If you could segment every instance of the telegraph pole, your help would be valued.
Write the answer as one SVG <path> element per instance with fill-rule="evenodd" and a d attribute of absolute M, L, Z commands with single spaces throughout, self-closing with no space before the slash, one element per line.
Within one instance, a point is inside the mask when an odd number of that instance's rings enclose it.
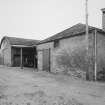
<path fill-rule="evenodd" d="M 87 76 L 87 80 L 89 80 L 89 50 L 88 52 L 89 48 L 89 35 L 88 30 L 89 32 L 88 25 L 88 0 L 86 0 L 85 8 L 86 6 L 85 10 L 86 16 L 86 57 L 87 65 L 88 65 L 86 73 L 87 73 L 86 76 Z"/>

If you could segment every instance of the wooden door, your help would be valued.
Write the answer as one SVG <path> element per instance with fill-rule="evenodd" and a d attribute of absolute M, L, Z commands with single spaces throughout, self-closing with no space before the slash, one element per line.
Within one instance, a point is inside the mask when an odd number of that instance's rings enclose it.
<path fill-rule="evenodd" d="M 15 67 L 20 66 L 20 56 L 19 55 L 15 55 L 14 58 L 13 66 L 17 66 Z"/>
<path fill-rule="evenodd" d="M 50 49 L 44 49 L 43 52 L 43 70 L 46 71 L 50 72 Z"/>

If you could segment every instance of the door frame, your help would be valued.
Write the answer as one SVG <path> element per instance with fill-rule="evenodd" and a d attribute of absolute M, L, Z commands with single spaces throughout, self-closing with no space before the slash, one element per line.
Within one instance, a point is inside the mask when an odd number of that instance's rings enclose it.
<path fill-rule="evenodd" d="M 49 60 L 49 69 L 48 70 L 44 70 L 43 66 L 44 66 L 44 63 L 43 60 L 44 62 L 43 57 L 42 60 L 43 63 L 41 64 L 43 64 L 42 67 L 43 69 L 41 70 L 50 72 L 51 70 L 51 48 L 49 48 L 47 49 L 43 49 L 42 52 L 43 53 L 44 53 L 45 50 L 48 50 L 49 54 L 49 58 L 48 56 Z M 43 55 L 42 53 L 42 57 L 44 56 Z"/>

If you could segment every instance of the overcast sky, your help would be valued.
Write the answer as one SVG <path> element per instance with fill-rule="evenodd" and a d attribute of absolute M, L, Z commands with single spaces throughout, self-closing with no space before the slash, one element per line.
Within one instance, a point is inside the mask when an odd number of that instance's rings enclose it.
<path fill-rule="evenodd" d="M 78 23 L 85 23 L 85 0 L 0 0 L 0 40 L 4 35 L 11 36 L 24 38 L 37 39 L 44 39 L 61 31 L 74 25 Z M 102 24 L 102 14 L 100 9 L 105 8 L 105 0 L 89 0 L 89 24 L 93 26 L 95 26 L 101 28 Z"/>

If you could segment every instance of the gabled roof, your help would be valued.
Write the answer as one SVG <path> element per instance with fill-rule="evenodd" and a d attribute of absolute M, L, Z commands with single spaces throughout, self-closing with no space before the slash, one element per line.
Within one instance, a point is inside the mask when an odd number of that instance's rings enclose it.
<path fill-rule="evenodd" d="M 86 29 L 86 25 L 84 24 L 78 23 L 80 24 L 77 24 L 59 33 L 46 39 L 39 42 L 38 44 L 46 43 L 49 42 L 59 39 L 70 37 L 82 34 L 83 33 L 85 33 Z M 89 31 L 95 30 L 95 29 L 101 32 L 104 32 L 105 33 L 103 30 L 95 27 L 89 26 Z"/>
<path fill-rule="evenodd" d="M 29 46 L 34 46 L 35 45 L 40 41 L 36 40 L 28 39 L 20 38 L 12 37 L 4 36 L 1 41 L 1 45 L 4 39 L 7 39 L 9 41 L 10 45 L 20 45 Z"/>

